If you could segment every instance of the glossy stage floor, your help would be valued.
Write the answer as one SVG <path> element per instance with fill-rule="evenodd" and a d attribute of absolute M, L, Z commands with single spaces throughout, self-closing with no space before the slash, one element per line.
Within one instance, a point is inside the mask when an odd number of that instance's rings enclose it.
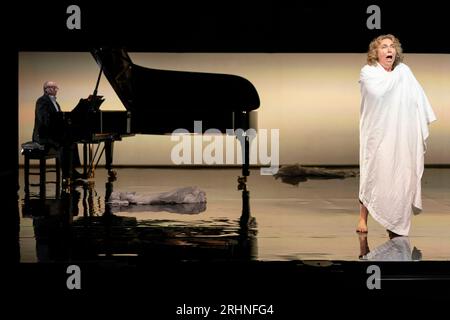
<path fill-rule="evenodd" d="M 52 238 L 60 233 L 51 229 L 66 222 L 76 231 L 73 239 L 64 239 L 68 246 L 87 245 L 84 237 L 88 237 L 98 248 L 78 253 L 80 259 L 92 259 L 94 254 L 101 256 L 109 255 L 134 256 L 143 254 L 152 255 L 155 247 L 152 241 L 179 252 L 201 247 L 208 253 L 200 256 L 206 259 L 241 259 L 271 261 L 316 260 L 339 260 L 352 261 L 361 259 L 361 253 L 373 252 L 364 258 L 381 261 L 428 260 L 450 261 L 450 169 L 426 169 L 423 178 L 423 212 L 413 218 L 410 236 L 389 239 L 385 230 L 370 218 L 368 238 L 363 240 L 355 231 L 358 214 L 358 203 L 355 197 L 358 191 L 358 178 L 293 180 L 284 182 L 271 176 L 260 175 L 259 170 L 253 169 L 248 180 L 250 222 L 245 237 L 240 220 L 243 210 L 242 192 L 237 190 L 236 178 L 240 172 L 236 169 L 117 169 L 117 180 L 110 185 L 114 191 L 135 192 L 144 194 L 163 192 L 186 186 L 197 186 L 206 192 L 207 203 L 203 205 L 163 206 L 136 205 L 110 208 L 105 207 L 106 171 L 98 168 L 95 178 L 87 184 L 77 186 L 69 193 L 63 194 L 59 200 L 54 199 L 54 185 L 47 184 L 47 199 L 45 204 L 31 196 L 30 201 L 25 201 L 23 191 L 20 191 L 21 206 L 20 251 L 20 262 L 50 261 L 70 258 L 61 246 L 61 239 Z M 196 259 L 200 257 L 187 255 L 182 259 Z M 56 250 L 52 247 L 53 239 L 59 244 Z M 93 227 L 97 231 L 89 233 Z M 365 246 L 366 239 L 369 250 Z"/>
<path fill-rule="evenodd" d="M 450 298 L 450 169 L 426 169 L 422 180 L 424 213 L 413 217 L 410 237 L 400 237 L 390 240 L 385 230 L 370 218 L 367 238 L 355 232 L 358 216 L 358 177 L 339 179 L 284 180 L 261 175 L 257 169 L 252 169 L 247 185 L 248 193 L 237 190 L 238 169 L 190 169 L 118 168 L 116 181 L 109 183 L 104 169 L 98 169 L 94 180 L 77 186 L 55 198 L 55 186 L 48 184 L 47 199 L 41 200 L 33 194 L 26 200 L 21 186 L 19 197 L 19 221 L 18 252 L 20 283 L 25 286 L 61 288 L 66 273 L 60 269 L 69 264 L 83 265 L 88 274 L 87 287 L 115 291 L 118 287 L 126 289 L 154 287 L 157 277 L 163 278 L 165 284 L 158 287 L 158 291 L 171 296 L 177 301 L 186 301 L 186 291 L 173 291 L 173 287 L 195 288 L 199 302 L 212 299 L 207 288 L 213 284 L 217 297 L 232 297 L 220 292 L 224 288 L 236 287 L 232 296 L 246 302 L 250 294 L 280 303 L 287 314 L 295 310 L 295 305 L 283 301 L 291 301 L 294 297 L 285 288 L 300 288 L 313 301 L 327 297 L 334 301 L 346 289 L 352 291 L 354 298 L 382 301 L 384 296 L 397 297 L 399 289 L 405 299 Z M 112 190 L 142 193 L 159 193 L 186 186 L 196 186 L 206 192 L 207 202 L 203 205 L 134 206 L 112 207 L 105 205 L 105 195 Z M 368 289 L 369 267 L 375 265 L 381 268 L 382 295 Z M 23 182 L 23 170 L 19 175 L 19 181 Z"/>

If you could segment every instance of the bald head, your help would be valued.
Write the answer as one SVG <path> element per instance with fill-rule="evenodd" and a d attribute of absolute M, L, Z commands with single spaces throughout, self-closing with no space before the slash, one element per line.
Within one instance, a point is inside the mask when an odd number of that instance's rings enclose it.
<path fill-rule="evenodd" d="M 58 89 L 59 89 L 56 83 L 57 82 L 51 81 L 46 81 L 43 86 L 44 93 L 49 95 L 56 96 Z"/>

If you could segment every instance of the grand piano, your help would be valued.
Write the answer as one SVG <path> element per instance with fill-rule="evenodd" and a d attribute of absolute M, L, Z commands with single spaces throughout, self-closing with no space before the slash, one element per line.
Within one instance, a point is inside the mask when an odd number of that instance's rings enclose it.
<path fill-rule="evenodd" d="M 134 64 L 124 48 L 96 48 L 90 52 L 99 66 L 100 71 L 94 93 L 86 99 L 82 99 L 72 111 L 63 113 L 64 125 L 70 140 L 84 145 L 84 164 L 89 163 L 89 169 L 84 168 L 84 174 L 89 175 L 96 164 L 92 157 L 92 150 L 88 162 L 86 154 L 86 145 L 104 142 L 104 147 L 99 156 L 105 151 L 106 167 L 110 175 L 114 175 L 112 168 L 114 141 L 137 134 L 159 135 L 172 133 L 176 129 L 182 128 L 194 133 L 194 121 L 202 121 L 202 131 L 213 128 L 225 134 L 227 129 L 241 129 L 245 131 L 250 128 L 256 128 L 257 112 L 260 102 L 256 89 L 247 79 L 234 75 L 163 70 L 148 68 Z M 104 74 L 127 111 L 102 111 L 100 108 L 104 100 L 102 96 L 97 95 L 97 89 L 102 74 Z M 241 176 L 239 181 L 241 190 L 249 173 L 249 137 L 244 134 L 239 138 L 244 156 Z"/>

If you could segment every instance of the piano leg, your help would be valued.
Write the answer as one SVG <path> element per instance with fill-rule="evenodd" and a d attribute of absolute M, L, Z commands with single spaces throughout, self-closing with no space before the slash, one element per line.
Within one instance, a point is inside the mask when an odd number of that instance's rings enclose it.
<path fill-rule="evenodd" d="M 249 168 L 250 150 L 250 144 L 251 140 L 249 136 L 245 135 L 240 139 L 243 150 L 243 155 L 242 176 L 238 176 L 238 190 L 242 190 L 242 211 L 240 219 L 240 223 L 241 231 L 247 233 L 250 220 L 251 216 L 250 215 L 250 207 L 249 203 L 250 193 L 246 186 L 247 178 L 250 174 Z"/>
<path fill-rule="evenodd" d="M 248 136 L 245 136 L 244 145 L 245 154 L 244 159 L 242 170 L 243 177 L 244 176 L 248 176 L 250 175 L 249 166 L 249 162 L 250 152 L 249 147 L 250 143 L 249 138 Z"/>
<path fill-rule="evenodd" d="M 88 178 L 87 165 L 87 143 L 83 143 L 83 178 Z"/>
<path fill-rule="evenodd" d="M 115 180 L 117 173 L 113 170 L 112 169 L 113 153 L 114 141 L 112 140 L 106 140 L 105 143 L 105 166 L 108 172 L 109 177 Z"/>
<path fill-rule="evenodd" d="M 242 176 L 238 176 L 238 190 L 246 190 L 246 186 L 247 178 L 250 174 L 249 166 L 250 158 L 250 144 L 253 138 L 245 134 L 237 137 L 241 144 L 242 153 L 243 157 L 242 168 Z"/>
<path fill-rule="evenodd" d="M 239 129 L 235 129 L 236 137 L 239 141 L 241 145 L 242 154 L 243 158 L 242 165 L 242 177 L 239 177 L 238 180 L 239 184 L 246 182 L 246 178 L 250 175 L 249 164 L 250 166 L 250 145 L 256 136 L 256 131 L 251 125 L 251 116 L 250 112 L 243 111 L 234 115 L 234 126 Z M 243 190 L 245 188 L 239 188 L 239 190 Z"/>

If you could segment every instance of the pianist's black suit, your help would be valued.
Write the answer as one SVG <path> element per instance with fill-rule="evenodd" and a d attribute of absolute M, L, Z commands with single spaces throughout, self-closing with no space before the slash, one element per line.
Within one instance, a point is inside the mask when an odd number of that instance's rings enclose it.
<path fill-rule="evenodd" d="M 50 95 L 45 94 L 36 100 L 35 119 L 33 134 L 33 141 L 51 147 L 59 147 L 62 141 L 61 136 L 58 136 L 56 132 L 52 132 L 52 129 L 50 121 L 51 114 L 58 112 L 55 107 L 49 96 Z"/>
<path fill-rule="evenodd" d="M 78 150 L 76 143 L 71 143 L 65 133 L 61 131 L 61 127 L 52 123 L 51 122 L 53 114 L 58 112 L 50 98 L 46 93 L 36 101 L 35 116 L 35 120 L 33 132 L 33 141 L 45 145 L 48 149 L 53 148 L 59 150 L 61 164 L 62 164 L 63 177 L 69 177 L 69 170 L 71 166 L 75 167 L 80 165 Z M 70 162 L 72 159 L 72 165 Z"/>

